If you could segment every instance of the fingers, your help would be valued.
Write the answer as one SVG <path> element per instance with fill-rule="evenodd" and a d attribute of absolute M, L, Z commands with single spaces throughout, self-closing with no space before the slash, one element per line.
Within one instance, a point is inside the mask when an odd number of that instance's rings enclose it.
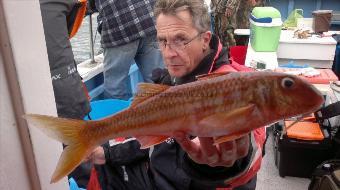
<path fill-rule="evenodd" d="M 206 164 L 213 167 L 219 166 L 230 167 L 234 165 L 235 161 L 246 156 L 249 150 L 249 144 L 250 142 L 248 134 L 238 139 L 222 143 L 216 146 L 212 144 L 214 143 L 213 138 L 209 137 L 200 137 L 193 139 L 195 140 L 191 140 L 183 133 L 176 133 L 175 136 L 176 141 L 180 144 L 184 151 L 186 151 L 188 155 L 191 159 L 197 163 L 202 164 Z"/>
<path fill-rule="evenodd" d="M 83 161 L 84 162 L 89 162 L 91 158 L 90 157 L 89 155 L 88 157 L 84 158 Z"/>
<path fill-rule="evenodd" d="M 249 140 L 249 135 L 246 135 L 236 140 L 237 150 L 237 156 L 238 158 L 242 158 L 246 156 L 248 154 L 249 148 L 250 138 Z"/>
<path fill-rule="evenodd" d="M 84 162 L 91 162 L 95 164 L 99 164 L 100 165 L 105 164 L 106 160 L 105 161 L 105 156 L 103 148 L 100 146 L 96 148 L 95 148 L 91 154 L 87 156 L 84 160 Z"/>
<path fill-rule="evenodd" d="M 237 151 L 236 142 L 234 141 L 228 141 L 230 142 L 226 142 L 219 145 L 221 154 L 221 164 L 222 164 L 227 167 L 231 167 L 237 159 Z"/>
<path fill-rule="evenodd" d="M 203 163 L 202 158 L 202 153 L 199 146 L 199 142 L 190 140 L 186 134 L 182 133 L 177 133 L 175 134 L 174 135 L 175 139 L 180 145 L 185 152 L 187 152 L 188 156 L 194 161 L 198 163 Z"/>
<path fill-rule="evenodd" d="M 207 160 L 209 165 L 211 164 L 213 165 L 219 161 L 220 157 L 216 146 L 213 145 L 214 141 L 213 142 L 213 138 L 207 137 L 199 137 L 200 144 L 201 146 L 201 150 L 203 155 Z"/>

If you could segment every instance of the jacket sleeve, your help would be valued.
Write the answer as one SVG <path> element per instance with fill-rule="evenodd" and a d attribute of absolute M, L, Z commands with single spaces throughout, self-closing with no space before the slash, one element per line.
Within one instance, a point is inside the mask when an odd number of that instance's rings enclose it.
<path fill-rule="evenodd" d="M 226 4 L 226 8 L 229 8 L 235 11 L 237 11 L 238 8 L 241 0 L 228 0 Z"/>
<path fill-rule="evenodd" d="M 149 149 L 140 149 L 140 145 L 138 141 L 133 138 L 131 138 L 119 142 L 117 141 L 110 141 L 110 142 L 103 145 L 103 146 L 106 162 L 116 165 L 127 165 L 144 159 L 148 159 L 149 157 Z"/>
<path fill-rule="evenodd" d="M 249 151 L 247 156 L 243 158 L 236 161 L 232 167 L 211 167 L 207 165 L 198 164 L 191 160 L 186 153 L 183 156 L 183 161 L 182 166 L 185 172 L 194 180 L 196 184 L 201 185 L 199 186 L 208 184 L 212 186 L 219 187 L 237 187 L 241 185 L 245 184 L 255 176 L 260 167 L 261 162 L 262 158 L 261 154 L 264 140 L 265 140 L 265 133 L 264 128 L 260 128 L 255 130 L 250 133 L 250 137 L 251 141 Z"/>

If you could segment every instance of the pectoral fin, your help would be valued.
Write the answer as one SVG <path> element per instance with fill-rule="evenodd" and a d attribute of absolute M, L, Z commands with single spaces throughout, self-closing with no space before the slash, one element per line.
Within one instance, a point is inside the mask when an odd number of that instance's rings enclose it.
<path fill-rule="evenodd" d="M 161 143 L 166 140 L 166 139 L 170 137 L 168 136 L 136 136 L 135 138 L 138 140 L 141 145 L 141 149 L 146 149 L 150 147 Z"/>
<path fill-rule="evenodd" d="M 220 113 L 219 113 L 206 117 L 199 122 L 199 124 L 204 126 L 219 127 L 217 128 L 222 127 L 222 128 L 228 123 L 233 123 L 236 119 L 241 117 L 245 119 L 246 119 L 251 115 L 254 110 L 255 106 L 254 104 L 251 104 L 228 112 Z"/>
<path fill-rule="evenodd" d="M 217 145 L 225 142 L 234 140 L 239 138 L 247 134 L 248 133 L 234 133 L 236 134 L 227 135 L 218 137 L 214 139 L 214 144 L 212 145 Z"/>

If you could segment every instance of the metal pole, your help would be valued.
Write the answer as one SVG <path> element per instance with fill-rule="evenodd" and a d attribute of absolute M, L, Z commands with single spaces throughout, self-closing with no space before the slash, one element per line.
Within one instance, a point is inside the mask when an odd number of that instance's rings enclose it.
<path fill-rule="evenodd" d="M 92 14 L 90 14 L 88 18 L 89 18 L 89 25 L 90 41 L 90 53 L 91 63 L 95 63 L 94 54 L 94 48 L 93 37 L 92 22 Z"/>

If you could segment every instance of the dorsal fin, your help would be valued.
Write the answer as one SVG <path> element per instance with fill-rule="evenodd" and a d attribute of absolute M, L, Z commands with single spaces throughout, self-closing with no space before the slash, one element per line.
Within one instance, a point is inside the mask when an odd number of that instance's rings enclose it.
<path fill-rule="evenodd" d="M 199 80 L 205 80 L 210 79 L 224 75 L 228 74 L 229 73 L 231 72 L 219 72 L 217 73 L 204 74 L 196 76 L 196 79 Z"/>
<path fill-rule="evenodd" d="M 168 89 L 170 86 L 158 84 L 148 83 L 139 83 L 138 86 L 138 90 L 136 95 L 134 96 L 133 101 L 131 104 L 131 107 L 135 107 L 135 106 L 149 98 L 162 92 Z"/>

